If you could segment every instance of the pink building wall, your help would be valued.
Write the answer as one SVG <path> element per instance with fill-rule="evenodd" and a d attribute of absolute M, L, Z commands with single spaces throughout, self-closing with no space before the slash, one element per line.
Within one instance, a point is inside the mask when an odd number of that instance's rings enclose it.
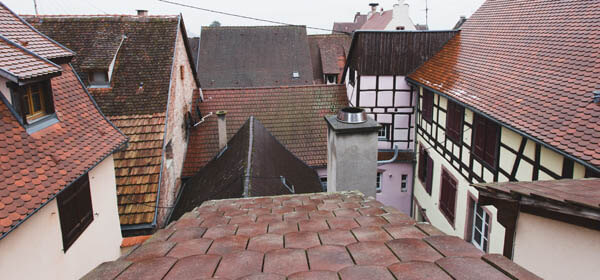
<path fill-rule="evenodd" d="M 371 117 L 382 124 L 389 124 L 388 136 L 379 140 L 378 147 L 380 151 L 392 151 L 396 145 L 400 151 L 414 152 L 416 94 L 407 83 L 404 76 L 361 76 L 356 72 L 354 83 L 350 83 L 348 72 L 346 81 L 348 97 L 352 105 L 365 108 Z M 395 162 L 377 167 L 382 174 L 382 191 L 376 194 L 376 199 L 387 205 L 393 206 L 407 214 L 411 214 L 412 189 L 414 176 L 413 171 L 413 162 Z M 402 175 L 406 175 L 406 191 L 401 190 Z"/>

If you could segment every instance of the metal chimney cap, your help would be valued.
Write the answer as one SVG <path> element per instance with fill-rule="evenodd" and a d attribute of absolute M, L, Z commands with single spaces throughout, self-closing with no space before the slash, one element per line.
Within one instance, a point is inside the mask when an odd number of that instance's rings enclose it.
<path fill-rule="evenodd" d="M 337 120 L 344 123 L 355 124 L 361 123 L 365 123 L 367 120 L 367 115 L 364 109 L 356 107 L 347 107 L 340 110 L 337 115 Z"/>

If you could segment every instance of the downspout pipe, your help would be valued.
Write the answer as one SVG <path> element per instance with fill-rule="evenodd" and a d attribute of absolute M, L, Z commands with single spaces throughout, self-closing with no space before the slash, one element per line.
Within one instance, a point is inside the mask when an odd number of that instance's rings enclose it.
<path fill-rule="evenodd" d="M 394 156 L 390 159 L 389 160 L 385 160 L 377 161 L 377 164 L 380 165 L 391 163 L 395 162 L 398 157 L 399 151 L 398 147 L 396 144 L 394 147 Z"/>

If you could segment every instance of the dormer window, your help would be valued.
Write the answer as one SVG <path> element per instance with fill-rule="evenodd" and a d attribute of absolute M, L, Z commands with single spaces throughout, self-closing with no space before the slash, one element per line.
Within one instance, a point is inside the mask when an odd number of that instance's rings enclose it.
<path fill-rule="evenodd" d="M 337 84 L 337 75 L 335 74 L 326 74 L 325 76 L 326 80 L 326 83 L 329 84 Z"/>
<path fill-rule="evenodd" d="M 89 81 L 90 86 L 95 87 L 108 87 L 110 86 L 110 82 L 109 77 L 107 71 L 101 71 L 92 71 L 88 73 Z"/>
<path fill-rule="evenodd" d="M 31 123 L 40 118 L 48 114 L 46 110 L 46 94 L 41 84 L 38 83 L 34 84 L 25 86 L 23 96 L 23 103 L 22 107 L 26 118 L 28 123 Z"/>

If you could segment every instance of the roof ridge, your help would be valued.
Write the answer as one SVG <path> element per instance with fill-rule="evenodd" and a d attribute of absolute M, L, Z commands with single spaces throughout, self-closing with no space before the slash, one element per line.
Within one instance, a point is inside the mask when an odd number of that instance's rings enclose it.
<path fill-rule="evenodd" d="M 268 25 L 248 26 L 241 26 L 237 25 L 231 26 L 202 26 L 202 29 L 243 29 L 264 28 L 273 28 L 294 27 L 305 27 L 306 29 L 306 25 L 294 25 L 287 24 L 283 25 Z"/>
<path fill-rule="evenodd" d="M 203 89 L 203 91 L 208 91 L 229 90 L 233 90 L 237 91 L 246 90 L 271 89 L 277 89 L 300 88 L 325 88 L 329 87 L 333 88 L 345 86 L 346 85 L 340 84 L 313 84 L 309 85 L 296 85 L 282 86 L 284 85 L 278 86 L 271 86 L 249 87 L 238 87 L 240 88 L 233 87 L 215 88 L 211 88 Z"/>
<path fill-rule="evenodd" d="M 26 18 L 57 19 L 74 19 L 97 18 L 116 18 L 123 19 L 121 18 L 135 19 L 145 19 L 149 18 L 154 19 L 175 19 L 179 17 L 179 15 L 153 15 L 143 16 L 124 14 L 91 14 L 87 15 L 83 14 L 58 14 L 36 15 L 29 15 L 25 14 L 19 16 Z"/>

